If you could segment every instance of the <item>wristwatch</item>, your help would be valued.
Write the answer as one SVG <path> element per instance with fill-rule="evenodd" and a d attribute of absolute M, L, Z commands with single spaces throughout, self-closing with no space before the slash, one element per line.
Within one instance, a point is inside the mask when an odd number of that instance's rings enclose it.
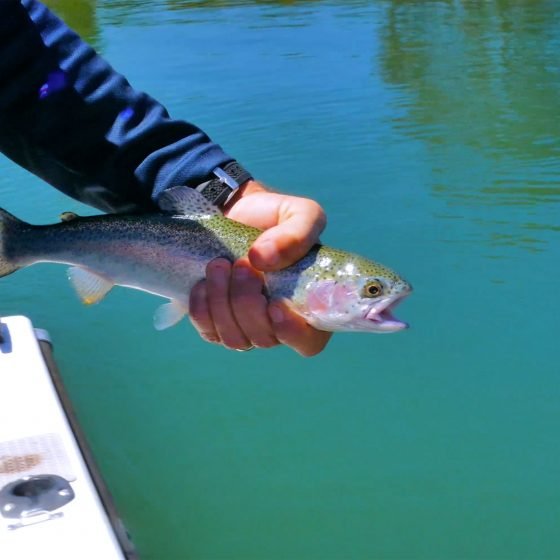
<path fill-rule="evenodd" d="M 214 176 L 209 180 L 197 186 L 195 189 L 216 206 L 221 207 L 225 206 L 234 195 L 237 189 L 243 184 L 252 178 L 252 175 L 237 162 L 233 161 L 223 166 L 214 168 L 212 172 Z"/>

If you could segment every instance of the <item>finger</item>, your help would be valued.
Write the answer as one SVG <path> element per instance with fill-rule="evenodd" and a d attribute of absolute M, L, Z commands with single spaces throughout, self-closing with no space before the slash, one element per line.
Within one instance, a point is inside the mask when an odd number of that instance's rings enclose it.
<path fill-rule="evenodd" d="M 256 270 L 252 268 L 247 260 L 243 259 L 238 261 L 234 264 L 230 289 L 230 299 L 234 315 L 237 323 L 244 334 L 255 347 L 269 348 L 280 344 L 274 334 L 267 311 L 268 303 L 263 293 L 263 278 Z"/>
<path fill-rule="evenodd" d="M 332 335 L 332 333 L 317 330 L 312 327 L 298 314 L 293 311 L 286 303 L 279 301 L 274 301 L 268 306 L 268 311 L 276 337 L 280 342 L 290 347 L 297 352 L 306 357 L 314 356 L 319 353 L 324 349 Z"/>
<path fill-rule="evenodd" d="M 211 317 L 217 333 L 220 339 L 225 346 L 231 349 L 247 349 L 251 347 L 251 343 L 241 330 L 234 317 L 230 302 L 229 292 L 232 266 L 226 259 L 218 258 L 210 262 L 207 266 L 206 272 L 207 300 Z"/>
<path fill-rule="evenodd" d="M 259 270 L 266 271 L 277 270 L 289 266 L 304 256 L 318 240 L 326 224 L 325 214 L 319 205 L 311 200 L 290 198 L 285 204 L 286 208 L 278 211 L 278 224 L 262 233 L 249 250 L 249 258 L 252 265 Z"/>
<path fill-rule="evenodd" d="M 189 316 L 193 325 L 203 339 L 209 342 L 216 343 L 221 343 L 220 337 L 216 331 L 210 312 L 207 301 L 207 290 L 206 281 L 202 280 L 195 285 L 192 290 L 190 295 L 189 310 Z"/>

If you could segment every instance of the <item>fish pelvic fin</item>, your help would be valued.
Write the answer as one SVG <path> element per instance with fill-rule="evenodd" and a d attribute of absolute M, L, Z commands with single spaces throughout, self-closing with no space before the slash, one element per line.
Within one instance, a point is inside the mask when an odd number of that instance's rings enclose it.
<path fill-rule="evenodd" d="M 176 300 L 171 300 L 170 302 L 162 305 L 157 308 L 154 314 L 154 326 L 156 330 L 163 330 L 175 325 L 187 314 L 188 310 L 185 303 Z"/>
<path fill-rule="evenodd" d="M 17 264 L 9 257 L 7 248 L 11 237 L 17 237 L 18 231 L 25 223 L 6 211 L 0 208 L 0 277 L 6 276 L 14 272 L 21 267 Z"/>
<path fill-rule="evenodd" d="M 160 209 L 167 213 L 172 214 L 178 217 L 194 220 L 201 220 L 208 219 L 215 216 L 223 216 L 219 208 L 206 199 L 201 193 L 189 187 L 182 186 L 178 186 L 166 190 L 160 195 L 157 201 Z"/>
<path fill-rule="evenodd" d="M 100 302 L 115 284 L 112 281 L 101 275 L 92 271 L 79 267 L 72 267 L 68 269 L 68 278 L 73 286 L 82 302 L 86 305 L 91 305 Z"/>

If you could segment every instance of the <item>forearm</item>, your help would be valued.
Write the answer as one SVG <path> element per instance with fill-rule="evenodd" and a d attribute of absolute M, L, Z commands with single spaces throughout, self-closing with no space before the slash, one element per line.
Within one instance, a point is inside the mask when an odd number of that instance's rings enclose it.
<path fill-rule="evenodd" d="M 98 55 L 44 6 L 36 0 L 1 0 L 0 5 L 0 150 L 13 160 L 69 195 L 104 210 L 115 211 L 150 208 L 160 190 L 179 184 L 196 185 L 204 180 L 214 168 L 233 159 L 194 125 L 170 118 L 164 107 L 144 93 L 136 91 Z"/>

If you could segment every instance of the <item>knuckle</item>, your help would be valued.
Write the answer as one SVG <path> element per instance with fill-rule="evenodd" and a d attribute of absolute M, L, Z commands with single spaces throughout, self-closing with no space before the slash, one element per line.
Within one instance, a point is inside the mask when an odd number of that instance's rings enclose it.
<path fill-rule="evenodd" d="M 312 218 L 317 224 L 326 224 L 326 214 L 322 206 L 316 201 L 312 199 L 305 198 L 306 208 L 306 214 Z"/>
<path fill-rule="evenodd" d="M 285 234 L 285 243 L 276 248 L 281 259 L 286 259 L 290 260 L 304 255 L 312 245 L 307 235 L 303 232 L 300 233 L 290 232 Z"/>
<path fill-rule="evenodd" d="M 217 293 L 211 293 L 208 298 L 208 303 L 211 308 L 216 312 L 219 310 L 227 309 L 230 305 L 230 301 L 228 293 L 215 292 Z"/>
<path fill-rule="evenodd" d="M 231 284 L 230 294 L 232 301 L 235 300 L 255 300 L 259 298 L 262 292 L 262 285 L 260 282 L 253 280 L 254 281 L 249 280 L 243 283 L 239 282 L 235 282 Z"/>
<path fill-rule="evenodd" d="M 310 199 L 307 199 L 309 204 L 310 211 L 316 215 L 317 219 L 325 219 L 325 214 L 324 210 L 320 204 L 314 200 Z"/>
<path fill-rule="evenodd" d="M 255 313 L 259 313 L 262 309 L 263 314 L 266 304 L 266 298 L 260 293 L 254 293 L 240 292 L 232 295 L 231 301 L 235 316 L 248 317 L 252 317 Z"/>

